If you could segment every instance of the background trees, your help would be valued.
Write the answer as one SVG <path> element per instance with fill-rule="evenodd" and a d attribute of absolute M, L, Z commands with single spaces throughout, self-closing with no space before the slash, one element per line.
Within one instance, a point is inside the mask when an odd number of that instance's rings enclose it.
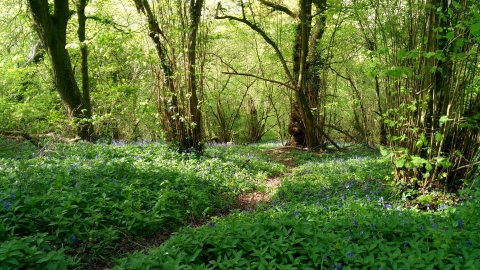
<path fill-rule="evenodd" d="M 177 144 L 180 151 L 193 148 L 201 152 L 204 141 L 230 142 L 254 142 L 263 139 L 286 139 L 312 149 L 338 147 L 337 142 L 361 142 L 371 146 L 383 145 L 396 167 L 397 183 L 408 189 L 424 192 L 433 189 L 455 189 L 466 179 L 474 178 L 478 164 L 480 103 L 478 78 L 479 6 L 475 1 L 407 1 L 403 0 L 381 1 L 278 1 L 205 3 L 201 1 L 178 2 L 165 0 L 103 1 L 54 1 L 28 0 L 29 6 L 14 2 L 0 8 L 1 16 L 0 97 L 1 134 L 29 133 L 38 136 L 54 132 L 66 137 L 77 135 L 86 140 L 97 138 L 112 140 L 164 139 Z"/>
<path fill-rule="evenodd" d="M 470 178 L 478 166 L 469 165 L 476 160 L 480 143 L 478 120 L 479 105 L 477 76 L 478 54 L 478 4 L 470 1 L 449 2 L 448 1 L 409 1 L 407 6 L 404 1 L 390 1 L 387 6 L 384 2 L 358 3 L 356 15 L 365 41 L 365 46 L 370 50 L 372 65 L 369 73 L 375 80 L 375 87 L 384 91 L 378 94 L 378 103 L 381 110 L 392 158 L 396 166 L 396 177 L 403 186 L 423 192 L 433 189 L 451 190 L 457 188 L 462 179 Z"/>

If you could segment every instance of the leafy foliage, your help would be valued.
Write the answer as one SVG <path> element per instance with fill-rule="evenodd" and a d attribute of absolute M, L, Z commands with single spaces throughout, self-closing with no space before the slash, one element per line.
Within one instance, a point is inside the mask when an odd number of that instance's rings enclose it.
<path fill-rule="evenodd" d="M 65 258 L 65 254 L 76 255 L 87 261 L 99 259 L 118 248 L 122 237 L 142 237 L 173 230 L 189 222 L 204 218 L 233 203 L 233 199 L 238 193 L 261 187 L 268 174 L 279 174 L 284 168 L 279 165 L 272 166 L 272 162 L 252 147 L 245 147 L 221 145 L 208 148 L 205 156 L 199 157 L 192 154 L 179 154 L 163 144 L 139 142 L 134 145 L 116 141 L 111 144 L 101 143 L 96 144 L 80 143 L 70 145 L 58 144 L 38 152 L 27 144 L 18 146 L 9 141 L 2 141 L 0 161 L 0 198 L 2 209 L 0 213 L 0 240 L 5 251 L 5 263 L 12 258 L 8 265 L 15 267 L 14 259 L 24 262 L 25 267 L 33 266 L 38 254 L 30 255 L 29 249 L 42 247 L 42 242 L 48 247 L 46 251 L 61 255 L 44 262 L 51 263 L 63 259 L 67 262 L 74 262 Z M 21 251 L 8 254 L 10 245 Z"/>
<path fill-rule="evenodd" d="M 320 156 L 310 153 L 298 155 L 300 160 L 310 160 L 294 170 L 292 176 L 285 180 L 269 206 L 261 205 L 251 211 L 238 212 L 225 218 L 218 218 L 198 229 L 185 227 L 160 247 L 151 249 L 148 254 L 138 252 L 119 261 L 115 269 L 320 269 L 395 268 L 450 269 L 454 268 L 471 269 L 479 267 L 480 239 L 477 234 L 480 220 L 479 190 L 466 192 L 465 201 L 459 206 L 444 206 L 437 211 L 422 212 L 415 208 L 405 208 L 402 201 L 389 196 L 390 190 L 385 187 L 384 177 L 390 168 L 385 160 L 371 152 L 360 156 L 358 152 L 353 155 L 330 155 Z"/>

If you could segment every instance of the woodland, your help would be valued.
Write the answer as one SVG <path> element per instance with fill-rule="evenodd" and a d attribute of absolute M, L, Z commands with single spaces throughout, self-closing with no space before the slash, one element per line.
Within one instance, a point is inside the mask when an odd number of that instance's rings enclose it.
<path fill-rule="evenodd" d="M 104 0 L 3 0 L 0 10 L 0 269 L 413 269 L 480 269 L 480 3 L 475 0 L 244 0 L 240 1 Z"/>

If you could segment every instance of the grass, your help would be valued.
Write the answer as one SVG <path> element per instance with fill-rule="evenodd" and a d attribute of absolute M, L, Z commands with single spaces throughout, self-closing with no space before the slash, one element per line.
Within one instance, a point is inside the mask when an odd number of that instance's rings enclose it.
<path fill-rule="evenodd" d="M 444 205 L 438 210 L 421 210 L 403 201 L 389 180 L 391 166 L 374 150 L 356 147 L 347 153 L 321 154 L 299 151 L 287 152 L 282 158 L 293 160 L 296 166 L 287 173 L 287 167 L 267 155 L 265 151 L 281 146 L 277 143 L 257 144 L 249 146 L 227 145 L 210 145 L 203 156 L 176 153 L 163 144 L 142 142 L 131 144 L 116 142 L 111 144 L 97 143 L 55 144 L 40 153 L 29 145 L 2 140 L 0 146 L 0 269 L 65 269 L 88 268 L 92 263 L 112 265 L 114 269 L 402 269 L 480 269 L 480 194 L 478 186 L 471 190 L 464 190 L 460 196 L 465 199 L 458 205 Z M 272 177 L 282 177 L 282 185 L 274 190 L 269 203 L 262 203 L 244 211 L 235 209 L 235 197 L 255 191 L 266 191 L 265 184 Z M 174 233 L 162 245 L 145 245 L 151 239 Z"/>

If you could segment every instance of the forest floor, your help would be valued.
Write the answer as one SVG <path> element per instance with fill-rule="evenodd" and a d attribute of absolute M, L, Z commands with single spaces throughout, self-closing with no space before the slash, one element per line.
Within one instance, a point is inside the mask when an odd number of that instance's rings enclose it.
<path fill-rule="evenodd" d="M 392 268 L 480 269 L 480 190 L 478 186 L 461 191 L 462 201 L 435 201 L 428 204 L 402 196 L 391 177 L 391 164 L 377 150 L 354 145 L 342 152 L 313 152 L 291 147 L 283 147 L 277 142 L 245 146 L 220 144 L 208 146 L 203 156 L 192 153 L 178 153 L 162 143 L 87 143 L 47 144 L 48 148 L 37 149 L 28 143 L 0 140 L 0 265 L 7 269 L 171 269 L 364 269 Z"/>
<path fill-rule="evenodd" d="M 190 227 L 197 228 L 207 224 L 214 218 L 223 218 L 236 211 L 233 210 L 244 211 L 250 211 L 256 207 L 259 203 L 270 205 L 272 196 L 281 184 L 284 177 L 291 176 L 293 170 L 296 166 L 294 159 L 295 153 L 306 151 L 301 148 L 289 146 L 282 146 L 282 147 L 265 150 L 266 154 L 278 163 L 285 165 L 288 170 L 277 175 L 269 176 L 265 182 L 266 191 L 262 191 L 254 190 L 239 194 L 235 199 L 230 209 L 218 209 L 214 215 L 197 220 L 189 225 Z M 132 253 L 159 246 L 163 243 L 168 240 L 174 231 L 168 232 L 158 233 L 149 237 L 143 238 L 138 240 L 134 240 L 126 234 L 120 241 L 122 248 L 120 253 L 123 257 L 127 253 Z M 88 265 L 83 269 L 88 270 L 94 270 L 109 269 L 115 265 L 113 260 L 99 260 Z M 120 254 L 113 254 L 113 258 Z"/>

